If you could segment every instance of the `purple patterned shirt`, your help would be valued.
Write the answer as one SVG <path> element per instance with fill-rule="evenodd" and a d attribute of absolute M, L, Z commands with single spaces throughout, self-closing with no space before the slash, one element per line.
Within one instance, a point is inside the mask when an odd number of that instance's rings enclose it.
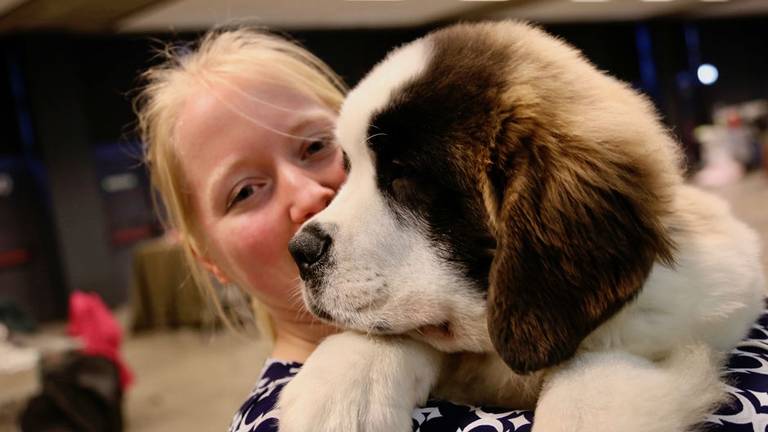
<path fill-rule="evenodd" d="M 706 430 L 714 432 L 768 432 L 768 310 L 753 327 L 747 338 L 732 351 L 729 360 L 727 374 L 732 401 L 704 420 L 708 424 Z M 414 432 L 530 432 L 533 420 L 532 411 L 458 405 L 443 401 L 429 400 L 425 407 L 415 409 L 412 414 Z M 300 370 L 302 364 L 269 359 L 265 364 L 258 383 L 233 419 L 229 432 L 277 432 L 278 411 L 276 405 L 280 391 Z"/>

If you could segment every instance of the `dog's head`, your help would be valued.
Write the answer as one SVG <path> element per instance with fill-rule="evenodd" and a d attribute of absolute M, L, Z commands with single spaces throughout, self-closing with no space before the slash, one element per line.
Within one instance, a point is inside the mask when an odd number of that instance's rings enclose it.
<path fill-rule="evenodd" d="M 289 245 L 305 282 L 304 299 L 313 314 L 342 326 L 372 333 L 413 333 L 444 350 L 485 350 L 492 345 L 513 370 L 523 373 L 554 365 L 572 356 L 583 339 L 638 294 L 654 262 L 672 260 L 672 245 L 662 221 L 674 186 L 679 182 L 676 147 L 660 126 L 649 104 L 626 86 L 596 70 L 572 48 L 538 30 L 517 22 L 455 26 L 429 35 L 394 51 L 353 90 L 342 108 L 336 134 L 350 161 L 349 179 L 330 206 L 307 224 Z"/>

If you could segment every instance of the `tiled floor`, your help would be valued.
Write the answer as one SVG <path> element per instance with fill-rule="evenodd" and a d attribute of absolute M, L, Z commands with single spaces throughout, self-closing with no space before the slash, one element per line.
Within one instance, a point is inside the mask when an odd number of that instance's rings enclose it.
<path fill-rule="evenodd" d="M 263 341 L 227 333 L 207 334 L 189 330 L 173 332 L 164 332 L 128 338 L 124 348 L 125 357 L 136 375 L 136 383 L 128 392 L 125 407 L 128 432 L 211 431 L 225 431 L 234 411 L 243 400 L 255 382 L 266 354 L 266 347 Z M 768 245 L 768 175 L 756 174 L 735 185 L 715 191 L 730 201 L 736 214 L 759 231 L 764 243 Z M 763 258 L 768 269 L 768 256 Z M 4 428 L 0 422 L 0 431 L 9 430 Z"/>

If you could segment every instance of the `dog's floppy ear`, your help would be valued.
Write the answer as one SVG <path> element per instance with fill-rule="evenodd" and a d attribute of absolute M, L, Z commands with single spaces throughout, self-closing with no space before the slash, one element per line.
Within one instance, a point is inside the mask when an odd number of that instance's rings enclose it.
<path fill-rule="evenodd" d="M 496 196 L 497 249 L 489 276 L 488 326 L 495 348 L 508 365 L 516 372 L 525 373 L 556 365 L 574 355 L 581 341 L 592 331 L 638 294 L 654 262 L 658 260 L 671 264 L 673 245 L 660 221 L 665 207 L 657 170 L 653 162 L 615 150 L 623 147 L 563 141 L 563 137 L 551 138 L 529 136 L 523 139 L 512 138 L 493 154 L 486 173 Z"/>

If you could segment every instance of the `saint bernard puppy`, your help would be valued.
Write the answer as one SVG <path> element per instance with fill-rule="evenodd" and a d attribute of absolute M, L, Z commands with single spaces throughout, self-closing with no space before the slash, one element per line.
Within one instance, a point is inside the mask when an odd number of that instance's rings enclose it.
<path fill-rule="evenodd" d="M 762 308 L 763 284 L 757 235 L 733 217 L 723 201 L 683 184 L 677 144 L 661 124 L 650 102 L 625 84 L 601 72 L 565 43 L 521 22 L 461 24 L 435 32 L 393 51 L 349 95 L 338 118 L 337 137 L 349 160 L 349 177 L 332 204 L 305 224 L 289 245 L 304 280 L 303 298 L 311 313 L 348 331 L 324 340 L 280 397 L 281 432 L 403 432 L 411 430 L 411 411 L 431 394 L 457 402 L 535 409 L 534 432 L 680 432 L 694 429 L 726 395 L 720 377 L 722 356 L 744 336 Z"/>

